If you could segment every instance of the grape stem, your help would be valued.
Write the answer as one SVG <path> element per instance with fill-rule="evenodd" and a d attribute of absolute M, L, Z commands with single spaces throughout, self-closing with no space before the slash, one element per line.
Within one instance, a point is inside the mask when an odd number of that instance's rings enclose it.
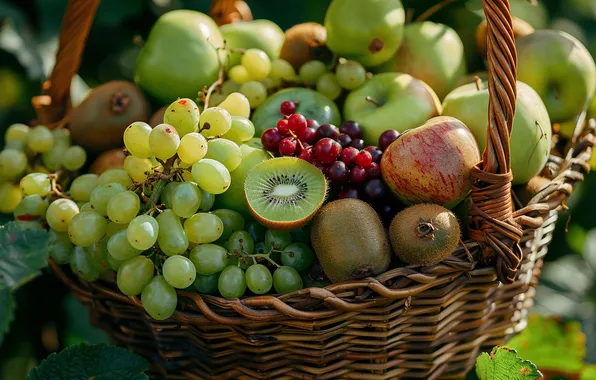
<path fill-rule="evenodd" d="M 259 258 L 263 258 L 265 259 L 278 268 L 282 267 L 278 264 L 272 259 L 271 260 L 270 254 L 275 251 L 273 250 L 266 254 L 257 254 L 245 255 L 254 259 Z"/>
<path fill-rule="evenodd" d="M 163 190 L 168 182 L 168 180 L 161 178 L 157 183 L 143 211 L 149 211 L 157 204 Z M 163 174 L 169 175 L 176 156 L 174 156 L 166 161 L 163 166 Z"/>
<path fill-rule="evenodd" d="M 205 108 L 204 106 L 205 109 L 209 108 L 209 102 L 212 94 L 215 89 L 223 84 L 224 80 L 225 68 L 227 62 L 227 56 L 224 62 L 220 62 L 220 67 L 217 80 L 209 87 L 206 93 L 204 102 Z"/>
<path fill-rule="evenodd" d="M 70 197 L 66 194 L 61 191 L 60 187 L 57 183 L 57 179 L 59 178 L 62 173 L 60 170 L 59 172 L 48 174 L 48 178 L 50 179 L 51 189 L 51 193 L 59 197 L 60 198 L 65 198 L 70 199 Z"/>

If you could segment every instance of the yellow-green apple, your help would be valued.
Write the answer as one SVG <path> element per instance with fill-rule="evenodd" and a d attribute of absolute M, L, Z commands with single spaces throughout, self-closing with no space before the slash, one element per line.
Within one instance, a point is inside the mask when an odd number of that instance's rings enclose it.
<path fill-rule="evenodd" d="M 405 27 L 403 41 L 397 52 L 390 60 L 372 69 L 377 72 L 401 72 L 409 74 L 427 83 L 441 99 L 454 88 L 456 83 L 466 72 L 466 66 L 463 43 L 455 30 L 446 25 L 427 21 L 423 22 L 415 22 Z"/>
<path fill-rule="evenodd" d="M 562 31 L 548 30 L 540 30 L 518 39 L 516 43 L 518 58 L 517 79 L 531 86 L 540 96 L 545 104 L 552 122 L 562 122 L 572 118 L 581 112 L 586 102 L 596 92 L 596 65 L 593 58 L 584 46 L 574 37 Z"/>
<path fill-rule="evenodd" d="M 478 27 L 476 31 L 476 44 L 477 50 L 482 57 L 486 58 L 487 54 L 487 30 L 488 24 L 485 19 Z M 512 26 L 515 39 L 533 33 L 535 30 L 530 24 L 523 20 L 517 17 L 513 16 L 512 19 Z"/>
<path fill-rule="evenodd" d="M 203 87 L 211 85 L 217 78 L 220 65 L 217 48 L 223 46 L 223 39 L 218 27 L 210 17 L 202 13 L 190 10 L 176 10 L 163 14 L 153 26 L 146 42 L 139 54 L 135 67 L 134 78 L 136 83 L 149 93 L 165 103 L 169 103 L 177 99 L 186 97 L 194 99 Z"/>
<path fill-rule="evenodd" d="M 401 136 L 396 140 L 384 151 L 381 161 L 381 169 L 382 177 L 398 198 L 407 204 L 418 203 L 433 203 L 441 205 L 447 208 L 452 208 L 468 196 L 472 186 L 471 170 L 480 160 L 480 155 L 476 141 L 469 129 L 460 120 L 450 117 L 440 116 L 429 120 L 421 126 L 411 130 Z"/>
<path fill-rule="evenodd" d="M 284 41 L 285 35 L 282 29 L 272 21 L 260 19 L 261 20 L 243 21 L 239 21 L 221 26 L 220 30 L 228 48 L 242 48 L 246 49 L 253 48 L 259 49 L 265 52 L 271 60 L 277 59 L 280 53 L 281 47 Z M 240 63 L 241 53 L 231 53 L 229 61 L 229 67 L 232 67 Z"/>
<path fill-rule="evenodd" d="M 353 120 L 359 123 L 363 130 L 363 139 L 367 145 L 376 145 L 380 136 L 385 130 L 394 129 L 399 132 L 418 127 L 430 118 L 440 115 L 441 111 L 440 101 L 435 93 L 426 83 L 407 74 L 401 73 L 382 73 L 374 76 L 349 94 L 346 98 L 343 109 L 345 120 Z"/>
<path fill-rule="evenodd" d="M 390 59 L 397 50 L 401 44 L 405 20 L 405 12 L 400 0 L 333 0 L 329 6 L 325 16 L 324 25 L 327 30 L 327 45 L 332 52 L 347 59 L 355 60 L 368 67 L 378 65 Z"/>
<path fill-rule="evenodd" d="M 510 142 L 511 166 L 514 184 L 526 183 L 541 171 L 546 163 L 550 152 L 552 128 L 546 108 L 536 91 L 526 84 L 518 81 L 517 87 L 516 113 L 514 118 Z M 467 84 L 456 89 L 447 95 L 443 103 L 443 111 L 442 115 L 455 117 L 463 122 L 472 132 L 481 151 L 485 150 L 488 116 L 489 94 L 486 86 L 483 82 L 479 88 L 474 84 Z"/>

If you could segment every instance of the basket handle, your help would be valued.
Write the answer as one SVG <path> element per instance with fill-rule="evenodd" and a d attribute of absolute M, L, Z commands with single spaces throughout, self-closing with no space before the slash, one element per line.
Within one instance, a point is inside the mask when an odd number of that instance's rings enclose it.
<path fill-rule="evenodd" d="M 522 228 L 512 220 L 513 205 L 511 193 L 510 146 L 509 141 L 515 109 L 516 93 L 516 54 L 510 9 L 508 0 L 483 0 L 484 11 L 487 19 L 488 64 L 490 101 L 489 105 L 487 142 L 482 161 L 474 169 L 472 173 L 475 183 L 472 190 L 473 207 L 470 237 L 482 244 L 482 257 L 488 262 L 494 262 L 500 280 L 505 283 L 512 282 L 523 257 L 519 244 L 522 235 Z M 43 84 L 43 95 L 34 97 L 32 101 L 40 122 L 51 127 L 63 121 L 70 107 L 70 84 L 79 67 L 84 46 L 96 11 L 101 0 L 72 0 L 68 3 L 60 34 L 59 47 L 55 66 L 48 81 Z M 250 10 L 244 1 L 234 0 L 212 0 L 209 13 L 219 25 L 242 19 L 248 20 L 252 18 Z"/>

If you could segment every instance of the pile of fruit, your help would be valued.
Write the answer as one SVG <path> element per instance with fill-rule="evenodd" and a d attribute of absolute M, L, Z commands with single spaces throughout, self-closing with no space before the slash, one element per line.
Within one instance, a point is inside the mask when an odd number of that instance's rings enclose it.
<path fill-rule="evenodd" d="M 254 295 L 289 293 L 308 287 L 378 275 L 391 268 L 408 265 L 434 265 L 448 258 L 467 232 L 472 182 L 470 173 L 484 151 L 489 98 L 483 72 L 468 77 L 463 46 L 458 34 L 447 26 L 430 22 L 405 23 L 405 12 L 399 0 L 332 0 L 323 25 L 306 22 L 284 32 L 271 21 L 260 20 L 217 26 L 211 18 L 196 11 L 176 10 L 159 17 L 138 57 L 133 83 L 109 83 L 97 89 L 72 113 L 68 129 L 16 124 L 8 128 L 0 158 L 0 212 L 14 214 L 15 222 L 27 228 L 50 228 L 52 258 L 86 281 L 113 281 L 126 296 L 139 296 L 146 312 L 158 321 L 171 317 L 180 301 L 176 289 L 231 298 Z M 596 64 L 582 44 L 565 32 L 526 29 L 516 37 L 519 57 L 517 110 L 511 138 L 511 167 L 519 199 L 528 200 L 548 179 L 548 170 L 543 170 L 554 143 L 551 124 L 573 123 L 596 90 Z M 85 130 L 82 114 L 94 104 L 112 110 L 109 114 Z M 149 119 L 148 103 L 140 89 L 164 105 Z M 478 50 L 483 53 L 487 30 L 479 28 Z M 344 21 L 347 14 L 361 15 L 356 24 Z M 105 153 L 90 150 L 96 139 Z M 87 166 L 87 153 L 97 160 Z M 184 45 L 184 57 L 176 49 Z"/>

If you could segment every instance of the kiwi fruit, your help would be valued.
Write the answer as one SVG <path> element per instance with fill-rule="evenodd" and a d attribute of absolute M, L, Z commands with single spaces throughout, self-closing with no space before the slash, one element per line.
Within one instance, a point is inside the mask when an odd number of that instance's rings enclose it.
<path fill-rule="evenodd" d="M 323 204 L 327 194 L 327 182 L 322 172 L 310 163 L 295 157 L 280 157 L 263 162 L 254 167 L 247 176 L 245 182 L 245 197 L 250 211 L 255 219 L 264 225 L 272 229 L 282 231 L 290 231 L 302 227 L 310 220 Z"/>
<path fill-rule="evenodd" d="M 476 45 L 478 51 L 482 57 L 487 57 L 487 22 L 485 19 L 476 29 Z M 527 22 L 517 17 L 513 16 L 512 18 L 512 22 L 514 37 L 516 39 L 523 36 L 530 34 L 534 32 L 534 28 Z"/>
<path fill-rule="evenodd" d="M 540 176 L 536 176 L 531 178 L 529 182 L 524 185 L 515 188 L 515 193 L 522 206 L 526 206 L 535 195 L 552 181 L 548 180 L 550 179 Z"/>
<path fill-rule="evenodd" d="M 69 122 L 69 127 L 73 141 L 87 150 L 94 152 L 100 152 L 121 146 L 123 133 L 127 126 L 135 121 L 147 121 L 150 115 L 150 106 L 142 91 L 132 83 L 125 81 L 111 81 L 92 90 L 83 102 L 77 107 L 72 110 Z"/>
<path fill-rule="evenodd" d="M 418 204 L 407 208 L 396 215 L 390 226 L 389 233 L 391 244 L 395 254 L 404 262 L 411 265 L 434 265 L 448 258 L 459 243 L 461 230 L 456 216 L 449 210 L 441 206 L 433 204 Z"/>
<path fill-rule="evenodd" d="M 148 123 L 152 128 L 160 124 L 164 123 L 164 116 L 166 109 L 167 111 L 168 106 L 164 106 L 155 111 L 155 112 L 150 118 Z"/>
<path fill-rule="evenodd" d="M 311 228 L 311 244 L 327 277 L 333 282 L 338 282 L 378 275 L 386 271 L 391 261 L 391 248 L 385 230 L 378 215 L 368 203 L 357 199 L 347 198 L 331 202 L 321 209 L 313 220 Z"/>
<path fill-rule="evenodd" d="M 105 171 L 109 169 L 116 168 L 122 168 L 126 156 L 124 153 L 122 148 L 117 148 L 101 153 L 93 162 L 90 166 L 89 172 L 99 175 Z"/>
<path fill-rule="evenodd" d="M 301 66 L 308 61 L 315 60 L 328 61 L 333 56 L 326 46 L 327 31 L 323 25 L 313 22 L 307 22 L 293 26 L 285 32 L 285 39 L 280 52 L 280 58 L 289 62 L 298 71 Z"/>

